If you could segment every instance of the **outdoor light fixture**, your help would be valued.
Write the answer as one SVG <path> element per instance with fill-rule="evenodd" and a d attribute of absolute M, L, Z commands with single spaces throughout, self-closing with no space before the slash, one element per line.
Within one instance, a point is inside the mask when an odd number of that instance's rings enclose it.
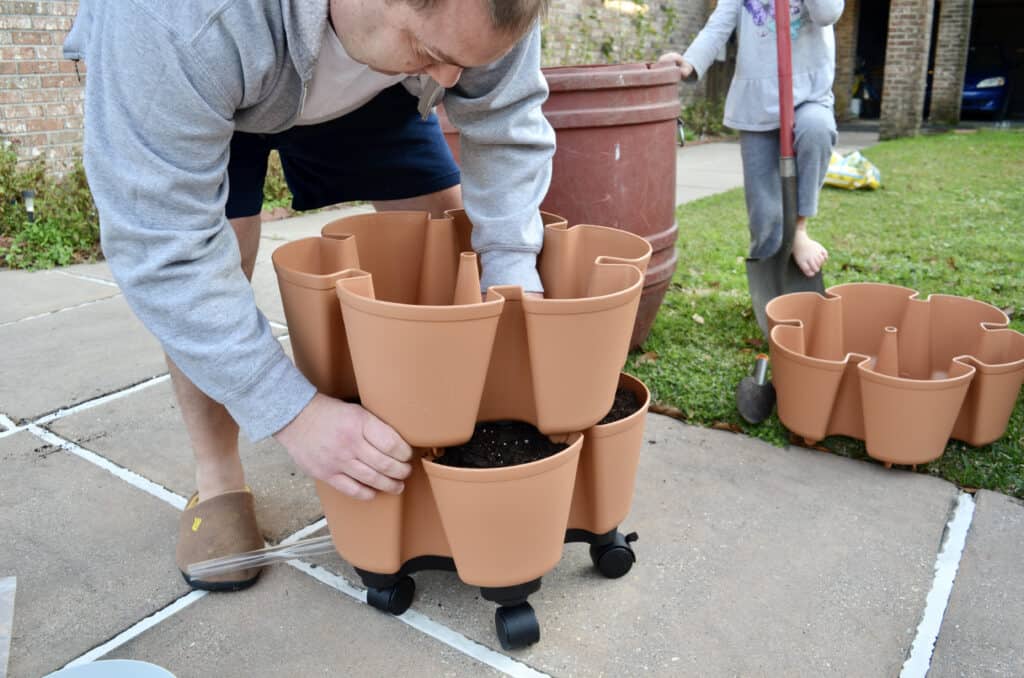
<path fill-rule="evenodd" d="M 23 190 L 21 194 L 24 201 L 25 207 L 28 217 L 28 222 L 34 222 L 34 204 L 35 194 L 34 190 L 28 189 L 30 190 Z"/>

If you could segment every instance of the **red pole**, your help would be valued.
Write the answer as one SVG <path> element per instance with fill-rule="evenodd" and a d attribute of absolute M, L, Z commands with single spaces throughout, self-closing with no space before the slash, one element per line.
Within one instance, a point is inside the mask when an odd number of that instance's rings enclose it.
<path fill-rule="evenodd" d="M 775 0 L 775 16 L 777 51 L 779 95 L 780 119 L 780 156 L 786 158 L 794 158 L 793 143 L 794 113 L 791 51 L 790 20 L 790 5 L 789 0 Z"/>

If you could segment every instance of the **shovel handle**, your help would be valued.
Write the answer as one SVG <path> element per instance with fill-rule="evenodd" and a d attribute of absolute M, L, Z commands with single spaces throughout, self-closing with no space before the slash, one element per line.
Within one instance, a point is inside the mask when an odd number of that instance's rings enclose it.
<path fill-rule="evenodd" d="M 775 13 L 779 92 L 780 132 L 780 155 L 785 158 L 794 158 L 793 142 L 794 110 L 792 67 L 789 4 L 789 0 L 775 0 Z"/>

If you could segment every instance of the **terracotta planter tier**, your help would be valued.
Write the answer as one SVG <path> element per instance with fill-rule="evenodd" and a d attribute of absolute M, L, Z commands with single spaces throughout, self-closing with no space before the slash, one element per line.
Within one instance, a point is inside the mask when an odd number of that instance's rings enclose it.
<path fill-rule="evenodd" d="M 516 466 L 488 469 L 455 468 L 424 459 L 422 463 L 428 477 L 440 517 L 460 579 L 467 583 L 483 587 L 513 586 L 539 578 L 554 567 L 561 557 L 583 435 L 576 433 L 566 439 L 569 447 L 545 459 Z"/>
<path fill-rule="evenodd" d="M 337 552 L 355 567 L 368 572 L 392 574 L 409 569 L 409 565 L 426 559 L 451 558 L 453 553 L 438 510 L 442 500 L 435 496 L 435 487 L 448 481 L 471 484 L 455 486 L 486 497 L 479 503 L 466 504 L 468 497 L 444 498 L 454 509 L 449 522 L 462 520 L 461 514 L 480 512 L 485 505 L 505 518 L 490 516 L 486 521 L 521 520 L 509 533 L 491 523 L 490 539 L 497 535 L 508 544 L 504 548 L 515 550 L 519 533 L 526 527 L 525 543 L 530 543 L 528 561 L 520 565 L 523 555 L 517 554 L 493 572 L 477 577 L 457 568 L 465 581 L 483 586 L 517 584 L 538 577 L 557 562 L 554 545 L 542 554 L 534 551 L 534 528 L 543 524 L 547 541 L 560 544 L 568 529 L 600 536 L 615 530 L 627 517 L 632 499 L 650 396 L 644 383 L 623 373 L 618 386 L 633 391 L 641 405 L 635 413 L 621 420 L 588 429 L 582 437 L 582 444 L 541 461 L 502 469 L 450 469 L 428 460 L 415 464 L 400 496 L 381 494 L 369 502 L 349 498 L 322 482 L 316 486 Z M 555 510 L 542 507 L 538 488 L 526 487 L 527 479 L 549 470 L 553 475 L 540 483 L 545 487 L 556 479 Z M 492 492 L 505 480 L 515 489 L 515 502 L 502 505 Z M 462 561 L 476 562 L 472 538 Z M 572 496 L 566 512 L 562 512 L 563 499 Z M 532 512 L 542 511 L 544 518 L 535 522 Z M 567 486 L 564 479 L 569 468 L 574 469 Z M 417 449 L 416 456 L 429 458 L 427 451 Z M 427 470 L 434 471 L 437 478 L 428 481 Z M 579 434 L 567 438 L 579 442 Z M 451 529 L 461 529 L 453 523 Z"/>
<path fill-rule="evenodd" d="M 414 463 L 401 495 L 378 494 L 373 500 L 364 501 L 351 498 L 321 482 L 317 482 L 317 490 L 335 547 L 339 554 L 354 567 L 370 572 L 390 574 L 398 572 L 407 563 L 421 556 L 450 557 L 451 551 L 443 531 L 432 492 L 422 465 Z"/>
<path fill-rule="evenodd" d="M 424 213 L 378 213 L 344 218 L 324 226 L 323 237 L 292 242 L 276 250 L 274 258 L 299 367 L 321 390 L 344 397 L 359 397 L 365 407 L 392 425 L 410 444 L 420 447 L 444 447 L 468 441 L 476 421 L 505 419 L 529 422 L 546 434 L 563 434 L 590 428 L 608 411 L 628 349 L 629 338 L 651 252 L 647 241 L 621 230 L 589 225 L 569 226 L 557 216 L 545 215 L 545 241 L 538 265 L 546 291 L 544 299 L 525 297 L 519 287 L 494 287 L 481 302 L 477 258 L 468 248 L 472 225 L 460 210 L 443 219 L 431 219 Z M 333 307 L 326 298 L 332 284 L 337 295 Z"/>
<path fill-rule="evenodd" d="M 627 374 L 621 374 L 618 387 L 633 391 L 640 408 L 628 417 L 606 424 L 595 426 L 585 431 L 569 519 L 569 528 L 583 530 L 596 534 L 602 534 L 614 529 L 624 521 L 630 510 L 651 393 L 641 381 Z"/>
<path fill-rule="evenodd" d="M 675 150 L 679 73 L 675 67 L 665 64 L 617 64 L 547 68 L 543 70 L 551 93 L 542 110 L 557 134 L 550 188 L 541 208 L 564 215 L 571 224 L 599 224 L 629 231 L 648 239 L 653 252 L 629 345 L 636 348 L 646 339 L 677 264 L 676 240 L 678 229 L 675 219 L 676 163 Z M 439 106 L 438 113 L 447 140 L 457 160 L 460 152 L 460 135 Z"/>
<path fill-rule="evenodd" d="M 335 283 L 351 268 L 358 268 L 359 260 L 353 239 L 328 239 L 315 237 L 294 241 L 280 247 L 272 254 L 272 261 L 276 272 L 295 362 L 298 368 L 321 392 L 336 398 L 351 399 L 358 395 L 340 309 L 335 292 Z"/>
<path fill-rule="evenodd" d="M 889 464 L 920 464 L 939 458 L 951 436 L 974 446 L 992 443 L 1004 434 L 1024 378 L 1024 334 L 1008 329 L 1009 318 L 996 307 L 971 299 L 947 295 L 933 295 L 921 300 L 913 289 L 877 283 L 855 283 L 830 287 L 824 297 L 815 293 L 797 293 L 779 296 L 767 305 L 773 378 L 781 421 L 792 431 L 812 442 L 836 433 L 865 440 L 868 454 Z"/>

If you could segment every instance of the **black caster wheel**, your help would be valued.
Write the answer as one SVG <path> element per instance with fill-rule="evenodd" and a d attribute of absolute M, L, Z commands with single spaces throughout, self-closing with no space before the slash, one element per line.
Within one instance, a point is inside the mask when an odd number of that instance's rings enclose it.
<path fill-rule="evenodd" d="M 539 624 L 532 606 L 527 602 L 512 606 L 503 606 L 496 609 L 495 616 L 495 625 L 498 638 L 503 649 L 512 650 L 524 648 L 539 641 L 540 637 L 540 631 Z"/>
<path fill-rule="evenodd" d="M 604 576 L 611 579 L 620 578 L 629 572 L 636 560 L 635 553 L 630 544 L 638 539 L 636 533 L 631 533 L 627 536 L 617 532 L 614 539 L 610 544 L 600 545 L 590 545 L 590 557 L 596 569 Z"/>
<path fill-rule="evenodd" d="M 369 605 L 379 610 L 395 615 L 402 615 L 410 606 L 414 597 L 415 587 L 415 581 L 410 576 L 402 576 L 393 586 L 381 588 L 368 587 L 366 599 Z"/>

